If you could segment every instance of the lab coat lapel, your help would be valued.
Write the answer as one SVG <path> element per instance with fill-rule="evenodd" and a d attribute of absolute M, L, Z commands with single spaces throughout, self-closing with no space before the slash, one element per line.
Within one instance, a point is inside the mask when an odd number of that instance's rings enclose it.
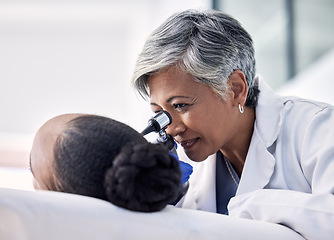
<path fill-rule="evenodd" d="M 188 191 L 183 200 L 181 200 L 181 206 L 184 208 L 196 209 L 206 211 L 212 212 L 216 212 L 216 177 L 215 179 L 216 173 L 216 154 L 212 154 L 214 155 L 209 156 L 205 161 L 193 164 L 194 170 L 193 174 L 190 176 L 189 183 L 189 187 Z"/>
<path fill-rule="evenodd" d="M 269 152 L 261 140 L 260 136 L 254 132 L 251 143 L 250 147 L 252 150 L 248 153 L 241 178 L 239 184 L 236 195 L 242 194 L 253 191 L 259 189 L 263 189 L 268 183 L 273 173 L 275 165 L 275 160 L 273 156 Z"/>

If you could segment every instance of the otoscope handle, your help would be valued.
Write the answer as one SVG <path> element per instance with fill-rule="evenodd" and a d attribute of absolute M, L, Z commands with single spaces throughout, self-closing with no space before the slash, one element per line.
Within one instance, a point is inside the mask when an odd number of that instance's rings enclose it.
<path fill-rule="evenodd" d="M 176 149 L 175 147 L 175 143 L 173 139 L 170 135 L 167 135 L 167 140 L 164 142 L 163 143 L 168 149 L 168 151 L 169 149 L 171 153 L 172 151 L 172 153 L 177 155 Z"/>

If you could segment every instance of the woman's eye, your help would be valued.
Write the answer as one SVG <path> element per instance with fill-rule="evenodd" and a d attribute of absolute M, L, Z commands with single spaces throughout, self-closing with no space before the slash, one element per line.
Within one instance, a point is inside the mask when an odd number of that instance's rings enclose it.
<path fill-rule="evenodd" d="M 173 104 L 174 108 L 178 110 L 182 110 L 186 108 L 188 105 L 188 104 L 181 103 L 179 104 Z"/>

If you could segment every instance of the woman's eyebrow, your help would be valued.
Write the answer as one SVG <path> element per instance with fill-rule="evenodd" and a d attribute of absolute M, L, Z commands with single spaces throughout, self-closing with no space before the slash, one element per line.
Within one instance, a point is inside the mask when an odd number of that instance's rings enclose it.
<path fill-rule="evenodd" d="M 167 99 L 166 102 L 167 103 L 168 103 L 175 99 L 176 98 L 190 99 L 190 97 L 180 95 L 178 96 L 173 96 Z M 150 105 L 157 106 L 159 105 L 153 102 L 151 102 Z"/>
<path fill-rule="evenodd" d="M 168 103 L 175 99 L 176 98 L 184 98 L 188 99 L 191 97 L 183 96 L 179 95 L 181 96 L 174 96 L 167 99 L 166 102 Z"/>

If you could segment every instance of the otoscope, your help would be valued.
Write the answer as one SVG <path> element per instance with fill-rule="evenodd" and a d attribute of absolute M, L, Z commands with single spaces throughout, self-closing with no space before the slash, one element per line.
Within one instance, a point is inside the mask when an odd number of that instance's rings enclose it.
<path fill-rule="evenodd" d="M 146 135 L 149 133 L 153 132 L 157 132 L 159 135 L 158 141 L 164 144 L 169 150 L 173 150 L 174 146 L 174 141 L 171 136 L 167 134 L 165 130 L 169 124 L 170 125 L 172 123 L 172 119 L 170 115 L 167 111 L 162 110 L 153 117 L 148 121 L 148 125 L 141 133 L 142 135 Z"/>
<path fill-rule="evenodd" d="M 162 143 L 168 148 L 171 153 L 175 155 L 178 159 L 174 141 L 172 137 L 166 133 L 165 129 L 172 123 L 172 119 L 170 115 L 167 111 L 161 111 L 158 113 L 148 121 L 148 126 L 141 132 L 142 136 L 152 132 L 158 132 L 159 136 L 158 141 Z M 175 205 L 186 193 L 189 187 L 189 183 L 188 181 L 180 185 L 179 194 L 178 198 L 173 202 L 171 204 Z"/>

